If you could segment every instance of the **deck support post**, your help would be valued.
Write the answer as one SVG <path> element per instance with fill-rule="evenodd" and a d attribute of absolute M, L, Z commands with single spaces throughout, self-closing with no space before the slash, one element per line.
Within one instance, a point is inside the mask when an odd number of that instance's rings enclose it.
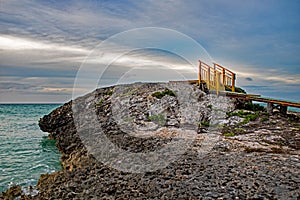
<path fill-rule="evenodd" d="M 287 113 L 287 106 L 280 105 L 280 109 L 279 109 L 281 114 L 284 115 L 288 114 Z"/>
<path fill-rule="evenodd" d="M 219 95 L 220 85 L 220 73 L 215 70 L 215 81 L 216 79 L 215 86 L 217 94 L 218 95 Z"/>
<path fill-rule="evenodd" d="M 198 81 L 199 87 L 202 79 L 201 74 L 201 69 L 202 71 L 201 67 L 201 63 L 202 64 L 200 60 L 199 62 L 199 66 L 198 77 Z"/>
<path fill-rule="evenodd" d="M 232 75 L 232 84 L 231 82 L 232 88 L 232 92 L 235 92 L 235 82 L 236 76 L 233 72 Z"/>
<path fill-rule="evenodd" d="M 267 105 L 267 113 L 272 114 L 273 112 L 274 107 L 273 103 L 268 102 Z"/>

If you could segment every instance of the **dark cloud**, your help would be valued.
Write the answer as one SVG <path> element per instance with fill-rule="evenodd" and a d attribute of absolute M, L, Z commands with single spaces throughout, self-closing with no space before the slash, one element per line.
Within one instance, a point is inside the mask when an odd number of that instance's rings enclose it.
<path fill-rule="evenodd" d="M 39 87 L 29 84 L 24 84 L 12 82 L 1 82 L 0 85 L 0 91 L 1 89 L 6 90 L 23 90 L 36 89 Z"/>
<path fill-rule="evenodd" d="M 250 77 L 249 77 L 244 78 L 248 81 L 252 81 L 254 80 Z"/>

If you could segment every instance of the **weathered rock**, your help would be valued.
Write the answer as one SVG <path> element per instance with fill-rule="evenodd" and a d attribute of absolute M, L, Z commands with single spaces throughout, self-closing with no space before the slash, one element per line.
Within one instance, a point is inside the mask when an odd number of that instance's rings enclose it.
<path fill-rule="evenodd" d="M 4 192 L 0 195 L 0 199 L 9 200 L 14 200 L 16 198 L 21 196 L 22 192 L 21 187 L 19 186 L 13 186 L 10 188 L 5 192 Z"/>
<path fill-rule="evenodd" d="M 68 103 L 54 111 L 40 120 L 41 129 L 50 133 L 50 136 L 57 140 L 57 145 L 62 154 L 63 171 L 41 176 L 38 185 L 39 192 L 36 196 L 23 198 L 42 199 L 254 199 L 298 199 L 300 194 L 299 152 L 280 154 L 268 151 L 262 152 L 245 152 L 245 145 L 249 142 L 257 142 L 260 146 L 277 145 L 272 143 L 283 140 L 290 148 L 297 147 L 297 127 L 292 124 L 284 126 L 292 134 L 288 136 L 275 131 L 283 131 L 283 124 L 282 120 L 275 117 L 263 122 L 259 116 L 254 123 L 244 124 L 238 128 L 241 119 L 234 119 L 232 125 L 225 112 L 234 110 L 234 100 L 203 93 L 196 87 L 184 83 L 152 84 L 137 84 L 99 89 L 92 93 Z M 182 139 L 191 141 L 183 154 L 163 168 L 142 173 L 133 173 L 121 171 L 101 162 L 89 147 L 91 143 L 97 142 L 97 137 L 88 138 L 92 135 L 100 137 L 100 133 L 105 135 L 108 140 L 129 153 L 142 153 L 158 151 L 175 140 Z M 174 92 L 177 97 L 165 95 L 161 99 L 151 96 L 155 92 L 162 92 L 167 88 Z M 221 132 L 225 131 L 232 131 L 234 136 L 222 136 Z M 270 121 L 275 121 L 280 128 L 271 129 Z M 209 143 L 206 138 L 216 138 L 217 142 Z M 208 133 L 196 134 L 202 127 Z M 127 159 L 116 160 L 121 166 Z M 75 112 L 82 111 L 80 116 L 74 115 L 74 108 Z M 228 122 L 232 127 L 223 128 Z M 175 138 L 179 133 L 182 138 Z M 205 149 L 210 151 L 203 153 Z"/>

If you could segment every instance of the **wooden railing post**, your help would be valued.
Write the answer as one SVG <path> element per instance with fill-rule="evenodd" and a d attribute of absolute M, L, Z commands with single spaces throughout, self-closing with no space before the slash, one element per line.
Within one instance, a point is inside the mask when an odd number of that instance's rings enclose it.
<path fill-rule="evenodd" d="M 208 67 L 208 86 L 207 84 L 209 90 L 210 88 L 211 90 L 210 83 L 210 67 Z"/>
<path fill-rule="evenodd" d="M 226 82 L 225 81 L 225 75 L 226 77 L 225 73 L 225 69 L 223 67 L 222 70 L 222 83 L 224 87 Z"/>
<path fill-rule="evenodd" d="M 219 81 L 220 77 L 220 73 L 216 71 L 215 70 L 216 74 L 216 84 L 215 82 L 216 85 L 215 86 L 217 94 L 218 95 L 219 95 L 220 85 L 220 79 Z"/>
<path fill-rule="evenodd" d="M 215 88 L 216 91 L 217 89 L 217 79 L 216 81 L 217 78 L 216 65 L 214 62 L 213 69 L 214 70 L 213 81 L 214 83 L 213 84 Z"/>
<path fill-rule="evenodd" d="M 201 65 L 202 63 L 199 59 L 199 67 L 198 71 L 199 69 L 198 74 L 198 81 L 199 87 L 202 79 L 201 74 Z"/>
<path fill-rule="evenodd" d="M 236 76 L 233 72 L 232 75 L 232 84 L 231 82 L 232 88 L 232 92 L 235 92 L 235 82 Z"/>

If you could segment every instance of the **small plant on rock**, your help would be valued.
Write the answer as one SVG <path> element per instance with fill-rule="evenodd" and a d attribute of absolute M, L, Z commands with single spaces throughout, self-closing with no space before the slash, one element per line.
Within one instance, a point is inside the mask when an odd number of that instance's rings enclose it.
<path fill-rule="evenodd" d="M 161 113 L 157 115 L 154 115 L 148 116 L 148 120 L 155 122 L 162 126 L 164 125 L 166 120 L 165 121 L 165 116 Z"/>
<path fill-rule="evenodd" d="M 266 112 L 266 108 L 263 106 L 259 104 L 253 103 L 251 101 L 246 103 L 240 108 L 247 110 L 254 111 L 261 111 Z"/>
<path fill-rule="evenodd" d="M 152 95 L 152 96 L 157 98 L 160 99 L 164 96 L 167 95 L 176 97 L 174 96 L 176 96 L 174 92 L 172 90 L 166 89 L 164 91 L 160 92 L 154 92 Z"/>
<path fill-rule="evenodd" d="M 201 121 L 200 124 L 201 127 L 209 127 L 210 125 L 210 123 L 205 121 Z"/>
<path fill-rule="evenodd" d="M 268 121 L 270 119 L 266 116 L 264 116 L 259 120 L 262 122 Z"/>
<path fill-rule="evenodd" d="M 103 104 L 103 100 L 102 98 L 99 102 L 95 103 L 96 108 L 97 107 L 101 107 Z"/>
<path fill-rule="evenodd" d="M 227 114 L 228 117 L 237 116 L 245 119 L 241 122 L 240 121 L 240 125 L 249 123 L 251 121 L 255 121 L 259 115 L 259 112 L 258 111 L 254 113 L 252 112 L 247 112 L 246 110 L 246 112 L 242 110 L 241 110 L 237 112 L 233 112 L 233 113 L 231 112 L 227 113 Z"/>
<path fill-rule="evenodd" d="M 235 134 L 232 132 L 228 132 L 230 133 L 225 133 L 224 136 L 227 137 L 233 137 Z"/>
<path fill-rule="evenodd" d="M 105 95 L 109 95 L 110 96 L 113 94 L 113 90 L 110 90 L 106 91 L 103 93 Z"/>

